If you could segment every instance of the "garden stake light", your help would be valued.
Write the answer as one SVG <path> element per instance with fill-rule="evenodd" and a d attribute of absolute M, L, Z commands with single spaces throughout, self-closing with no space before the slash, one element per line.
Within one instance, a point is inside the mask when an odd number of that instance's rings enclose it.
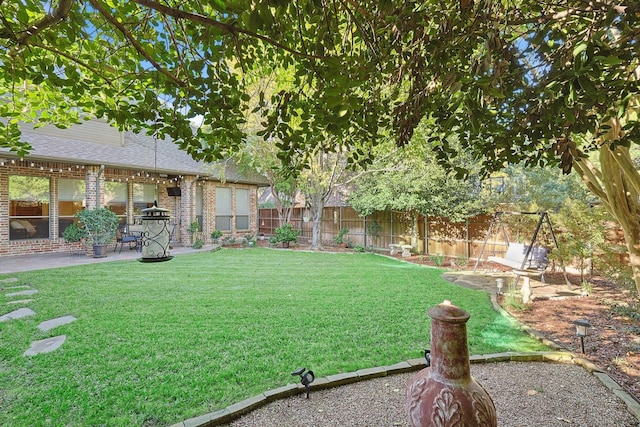
<path fill-rule="evenodd" d="M 591 325 L 588 320 L 584 319 L 579 319 L 572 322 L 576 327 L 576 335 L 580 338 L 581 342 L 581 349 L 583 354 L 585 354 L 584 342 L 584 338 L 587 334 L 587 328 L 591 326 Z"/>
<path fill-rule="evenodd" d="M 504 279 L 502 278 L 498 278 L 497 280 L 496 278 L 497 290 L 497 294 L 500 295 L 502 294 L 502 290 L 504 285 Z"/>
<path fill-rule="evenodd" d="M 298 369 L 291 374 L 293 376 L 299 376 L 301 380 L 301 384 L 305 386 L 306 396 L 307 400 L 309 397 L 310 389 L 310 385 L 315 379 L 314 373 L 310 370 L 306 372 L 306 368 L 302 368 Z"/>

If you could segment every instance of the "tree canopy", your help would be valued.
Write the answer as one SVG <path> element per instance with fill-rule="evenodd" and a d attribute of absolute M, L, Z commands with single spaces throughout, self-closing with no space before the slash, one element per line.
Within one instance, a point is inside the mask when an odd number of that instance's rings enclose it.
<path fill-rule="evenodd" d="M 266 136 L 276 137 L 283 159 L 307 148 L 319 129 L 332 135 L 325 148 L 349 149 L 351 161 L 369 163 L 371 147 L 379 143 L 381 128 L 390 128 L 400 146 L 408 142 L 421 119 L 433 119 L 432 136 L 443 163 L 455 153 L 444 135 L 459 134 L 464 148 L 480 157 L 486 170 L 500 169 L 505 163 L 524 159 L 530 163 L 561 162 L 567 170 L 572 162 L 571 133 L 606 133 L 606 120 L 625 111 L 638 90 L 634 73 L 638 64 L 640 4 L 573 1 L 563 3 L 527 0 L 505 3 L 488 0 L 453 2 L 419 1 L 245 0 L 198 2 L 139 0 L 40 1 L 20 0 L 0 3 L 0 84 L 4 93 L 0 116 L 12 119 L 2 125 L 0 143 L 22 154 L 29 148 L 20 142 L 17 121 L 66 125 L 92 114 L 122 126 L 168 135 L 196 158 L 210 160 L 234 150 L 243 138 L 241 129 L 250 96 L 243 75 L 253 67 L 292 67 L 293 87 L 259 100 L 270 107 L 264 119 Z M 637 121 L 628 122 L 619 143 L 628 143 L 637 137 Z M 289 126 L 294 117 L 300 125 Z"/>
<path fill-rule="evenodd" d="M 264 140 L 274 142 L 285 165 L 316 151 L 346 153 L 350 164 L 370 165 L 375 148 L 391 134 L 400 147 L 409 143 L 417 126 L 425 119 L 429 124 L 426 137 L 440 161 L 461 176 L 469 172 L 464 164 L 452 162 L 460 151 L 480 162 L 484 174 L 514 163 L 537 165 L 559 164 L 564 172 L 577 169 L 586 184 L 623 226 L 637 286 L 640 290 L 640 176 L 629 154 L 629 145 L 639 143 L 640 2 L 624 0 L 616 4 L 600 0 L 516 0 L 510 3 L 493 0 L 438 1 L 434 0 L 213 0 L 208 2 L 137 0 L 17 0 L 0 2 L 0 118 L 0 145 L 25 156 L 30 147 L 21 140 L 19 122 L 65 126 L 91 116 L 104 118 L 118 126 L 168 136 L 197 159 L 214 160 L 237 150 L 243 139 L 242 126 L 250 109 L 251 92 L 245 76 L 255 68 L 281 67 L 292 71 L 292 85 L 272 93 L 258 92 Z M 601 170 L 587 160 L 585 152 L 599 150 Z"/>
<path fill-rule="evenodd" d="M 351 189 L 348 199 L 349 204 L 362 215 L 368 215 L 378 211 L 392 210 L 419 213 L 425 215 L 447 218 L 454 222 L 463 221 L 488 210 L 492 211 L 495 206 L 487 195 L 482 190 L 482 186 L 477 174 L 465 179 L 454 179 L 449 175 L 444 167 L 437 163 L 430 146 L 423 140 L 415 140 L 405 148 L 389 147 L 390 144 L 381 145 L 377 151 L 376 159 L 368 172 L 359 174 L 350 184 Z M 456 161 L 469 169 L 475 169 L 473 160 L 460 155 Z M 384 148 L 387 148 L 387 155 L 382 154 Z M 425 130 L 421 128 L 417 133 L 421 133 Z"/>

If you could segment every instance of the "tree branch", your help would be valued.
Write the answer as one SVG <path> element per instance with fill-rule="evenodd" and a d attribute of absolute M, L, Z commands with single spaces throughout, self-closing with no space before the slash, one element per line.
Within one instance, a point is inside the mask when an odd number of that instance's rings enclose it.
<path fill-rule="evenodd" d="M 129 30 L 128 30 L 96 0 L 89 0 L 92 5 L 114 26 L 127 38 L 134 48 L 160 72 L 181 87 L 185 87 L 186 84 L 163 67 L 148 54 L 137 39 L 133 36 Z"/>
<path fill-rule="evenodd" d="M 112 83 L 112 79 L 109 78 L 100 71 L 87 63 L 81 60 L 76 56 L 67 53 L 39 43 L 31 43 L 31 46 L 37 47 L 68 59 L 73 62 L 79 65 L 97 75 L 107 83 Z"/>
<path fill-rule="evenodd" d="M 45 29 L 66 19 L 70 11 L 74 0 L 60 0 L 57 8 L 51 13 L 46 15 L 38 22 L 32 25 L 26 30 L 24 34 L 17 39 L 18 46 L 27 44 L 30 38 L 36 35 Z"/>
<path fill-rule="evenodd" d="M 238 27 L 234 24 L 226 24 L 202 15 L 188 12 L 165 6 L 153 0 L 132 0 L 136 3 L 155 10 L 159 12 L 179 19 L 183 19 L 199 23 L 205 26 L 217 28 L 232 35 L 243 34 L 263 41 L 268 44 L 282 49 L 294 55 L 310 59 L 326 59 L 327 56 L 314 55 L 298 51 L 274 40 L 270 38 L 248 30 Z"/>
<path fill-rule="evenodd" d="M 573 167 L 579 174 L 581 179 L 585 184 L 587 188 L 599 198 L 609 212 L 612 212 L 607 196 L 606 192 L 602 186 L 599 179 L 597 177 L 600 173 L 592 162 L 587 159 L 581 158 L 576 158 L 573 163 Z"/>

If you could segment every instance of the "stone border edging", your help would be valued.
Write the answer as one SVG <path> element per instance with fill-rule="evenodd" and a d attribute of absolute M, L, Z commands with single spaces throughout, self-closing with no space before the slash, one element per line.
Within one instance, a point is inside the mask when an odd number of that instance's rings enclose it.
<path fill-rule="evenodd" d="M 605 373 L 594 364 L 567 351 L 554 351 L 550 352 L 528 352 L 516 353 L 512 352 L 482 355 L 475 355 L 470 357 L 470 364 L 505 362 L 532 362 L 573 363 L 582 367 L 590 373 L 594 375 L 610 390 L 626 404 L 628 411 L 640 421 L 640 404 Z M 210 427 L 219 426 L 230 422 L 245 414 L 271 402 L 305 392 L 305 388 L 300 384 L 289 384 L 249 398 L 217 411 L 177 423 L 170 427 Z M 364 369 L 353 372 L 331 375 L 321 378 L 317 378 L 311 385 L 311 391 L 331 388 L 374 378 L 420 370 L 426 366 L 423 358 L 409 360 L 388 366 Z"/>
<path fill-rule="evenodd" d="M 546 338 L 537 331 L 522 323 L 512 316 L 498 304 L 496 294 L 490 293 L 491 302 L 495 310 L 503 316 L 510 320 L 518 328 L 549 347 L 554 348 L 558 352 L 549 354 L 561 354 L 569 356 L 570 360 L 554 360 L 558 362 L 572 362 L 577 365 L 582 366 L 588 373 L 592 374 L 615 395 L 623 401 L 627 407 L 627 409 L 640 423 L 640 402 L 627 392 L 601 368 L 590 361 L 586 359 L 579 357 L 563 348 L 562 346 Z"/>

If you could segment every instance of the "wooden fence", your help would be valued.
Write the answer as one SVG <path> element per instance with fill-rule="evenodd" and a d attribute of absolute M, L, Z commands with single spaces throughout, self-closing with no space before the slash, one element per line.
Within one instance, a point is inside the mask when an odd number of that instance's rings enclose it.
<path fill-rule="evenodd" d="M 478 257 L 487 234 L 492 217 L 487 215 L 478 216 L 463 223 L 452 223 L 444 219 L 421 216 L 413 217 L 405 212 L 386 211 L 363 217 L 350 207 L 328 207 L 323 210 L 321 239 L 323 245 L 333 245 L 333 237 L 337 235 L 341 228 L 345 227 L 350 230 L 346 236 L 350 247 L 360 246 L 377 250 L 388 250 L 390 244 L 406 243 L 412 245 L 415 253 L 424 254 L 440 254 L 451 257 L 464 256 L 472 260 Z M 272 235 L 279 223 L 276 209 L 264 208 L 259 210 L 259 231 L 267 236 Z M 305 221 L 308 211 L 303 208 L 295 208 L 290 221 L 295 228 L 301 230 L 301 240 L 311 241 L 312 221 Z M 502 256 L 506 251 L 507 243 L 499 233 L 492 233 L 483 253 L 483 258 L 491 255 Z"/>

